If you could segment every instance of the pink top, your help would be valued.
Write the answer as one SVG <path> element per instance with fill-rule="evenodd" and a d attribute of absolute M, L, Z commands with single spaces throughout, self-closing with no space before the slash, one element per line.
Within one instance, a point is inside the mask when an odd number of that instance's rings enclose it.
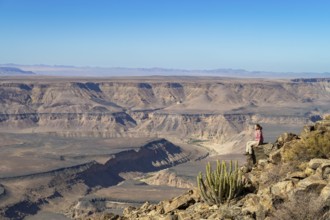
<path fill-rule="evenodd" d="M 256 130 L 255 133 L 255 140 L 259 142 L 259 144 L 263 144 L 263 135 L 261 130 Z"/>

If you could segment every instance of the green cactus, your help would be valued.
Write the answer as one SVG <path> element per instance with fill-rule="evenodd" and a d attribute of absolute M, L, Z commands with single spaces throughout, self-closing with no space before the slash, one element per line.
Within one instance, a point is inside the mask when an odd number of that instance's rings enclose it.
<path fill-rule="evenodd" d="M 230 161 L 229 167 L 227 170 L 227 164 L 224 160 L 223 162 L 217 161 L 216 170 L 212 171 L 211 165 L 209 162 L 206 166 L 206 173 L 205 180 L 201 171 L 197 177 L 198 186 L 201 196 L 204 201 L 210 205 L 214 205 L 215 204 L 219 205 L 229 201 L 237 196 L 241 192 L 244 187 L 244 183 L 241 172 L 238 167 L 238 162 L 236 161 L 234 165 L 232 161 Z"/>

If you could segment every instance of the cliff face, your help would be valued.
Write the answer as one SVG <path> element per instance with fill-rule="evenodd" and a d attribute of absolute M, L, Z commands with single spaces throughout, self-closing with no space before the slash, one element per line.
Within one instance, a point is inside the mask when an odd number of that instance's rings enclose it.
<path fill-rule="evenodd" d="M 162 201 L 156 205 L 147 202 L 139 208 L 131 207 L 126 208 L 122 217 L 117 216 L 94 213 L 94 218 L 97 219 L 103 215 L 104 219 L 222 219 L 246 219 L 250 220 L 255 219 L 260 220 L 267 219 L 271 220 L 302 219 L 320 219 L 325 220 L 330 218 L 330 116 L 329 118 L 318 122 L 312 126 L 306 126 L 301 134 L 297 135 L 285 133 L 280 136 L 276 142 L 259 149 L 259 153 L 264 150 L 263 159 L 257 159 L 257 163 L 252 167 L 243 166 L 241 169 L 244 173 L 244 178 L 246 182 L 245 188 L 239 196 L 228 203 L 218 206 L 210 206 L 201 199 L 198 189 L 191 190 L 184 194 L 167 201 Z M 297 159 L 292 154 L 300 156 Z M 295 148 L 299 148 L 298 152 Z"/>
<path fill-rule="evenodd" d="M 199 80 L 195 81 L 183 80 L 120 80 L 98 80 L 90 81 L 48 80 L 40 82 L 36 81 L 4 81 L 0 83 L 0 129 L 24 132 L 55 132 L 60 135 L 71 136 L 102 136 L 106 137 L 141 136 L 173 136 L 185 139 L 194 139 L 207 140 L 217 143 L 225 143 L 244 136 L 248 132 L 247 125 L 255 122 L 272 123 L 302 124 L 313 120 L 327 109 L 330 98 L 330 83 L 326 81 L 307 82 L 273 81 L 262 80 L 258 83 L 251 80 Z"/>
<path fill-rule="evenodd" d="M 144 83 L 142 78 L 140 82 L 131 82 L 128 80 L 105 80 L 101 82 L 67 82 L 63 80 L 62 82 L 55 81 L 41 82 L 34 81 L 26 82 L 1 82 L 0 98 L 2 106 L 2 113 L 23 113 L 30 112 L 49 113 L 53 112 L 58 113 L 64 112 L 69 113 L 76 112 L 78 113 L 91 111 L 96 112 L 116 112 L 126 110 L 141 110 L 154 109 L 175 108 L 176 104 L 182 104 L 185 110 L 200 109 L 206 110 L 205 106 L 200 105 L 205 104 L 213 110 L 222 109 L 224 105 L 231 109 L 233 104 L 240 106 L 254 105 L 261 106 L 268 104 L 275 105 L 281 104 L 289 102 L 294 103 L 305 103 L 330 98 L 330 85 L 328 81 L 302 81 L 292 82 L 286 81 L 282 82 L 272 81 L 252 82 L 247 80 L 239 82 L 235 81 L 222 80 L 187 82 L 183 81 L 175 82 L 158 82 L 154 80 Z M 7 104 L 14 104 L 21 107 L 15 110 L 10 108 Z"/>

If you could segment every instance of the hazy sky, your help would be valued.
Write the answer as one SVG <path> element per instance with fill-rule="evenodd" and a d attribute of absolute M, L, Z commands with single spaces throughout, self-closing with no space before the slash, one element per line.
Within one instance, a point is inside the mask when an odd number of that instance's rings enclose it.
<path fill-rule="evenodd" d="M 312 71 L 321 72 L 330 71 L 330 1 L 321 0 L 169 0 L 0 0 L 0 63 L 37 64 L 118 67 L 155 67 L 197 69 L 238 68 L 250 70 L 288 71 Z"/>

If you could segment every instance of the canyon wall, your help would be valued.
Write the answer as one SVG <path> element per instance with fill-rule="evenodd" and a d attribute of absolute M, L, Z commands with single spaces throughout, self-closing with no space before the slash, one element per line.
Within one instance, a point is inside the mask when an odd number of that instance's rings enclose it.
<path fill-rule="evenodd" d="M 137 137 L 163 137 L 170 136 L 187 140 L 207 140 L 219 144 L 227 143 L 238 137 L 242 139 L 251 133 L 249 126 L 254 123 L 287 124 L 304 124 L 317 119 L 319 115 L 327 112 L 330 95 L 330 82 L 326 80 L 281 80 L 240 80 L 216 78 L 212 79 L 183 80 L 182 78 L 160 79 L 141 79 L 131 80 L 127 79 L 83 80 L 70 79 L 36 80 L 5 80 L 0 83 L 0 130 L 15 132 L 48 132 L 66 136 Z"/>

